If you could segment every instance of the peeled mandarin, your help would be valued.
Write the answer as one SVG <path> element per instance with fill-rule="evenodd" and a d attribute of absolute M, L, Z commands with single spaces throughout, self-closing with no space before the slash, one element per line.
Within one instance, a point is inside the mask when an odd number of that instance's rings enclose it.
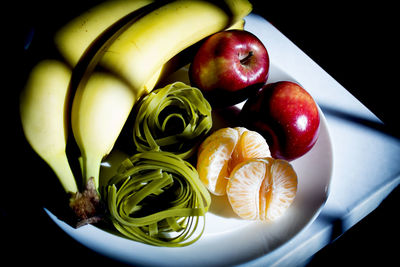
<path fill-rule="evenodd" d="M 251 159 L 237 165 L 232 171 L 226 187 L 228 199 L 234 212 L 243 219 L 266 221 L 275 221 L 283 215 L 294 201 L 296 195 L 298 182 L 296 173 L 291 164 L 284 160 L 267 157 L 260 159 Z"/>
<path fill-rule="evenodd" d="M 270 157 L 270 153 L 268 145 L 263 137 L 258 133 L 247 129 L 243 127 L 232 128 L 228 127 L 216 131 L 206 138 L 199 148 L 197 162 L 197 170 L 201 180 L 210 192 L 216 195 L 226 195 L 226 188 L 231 171 L 240 163 L 252 158 L 257 158 Z"/>

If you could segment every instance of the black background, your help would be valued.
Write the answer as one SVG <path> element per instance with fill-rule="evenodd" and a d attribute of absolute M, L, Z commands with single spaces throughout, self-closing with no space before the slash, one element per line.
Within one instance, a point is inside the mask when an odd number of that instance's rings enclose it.
<path fill-rule="evenodd" d="M 3 94 L 2 103 L 4 145 L 0 211 L 2 249 L 0 253 L 2 260 L 10 265 L 17 265 L 25 263 L 52 266 L 59 264 L 81 266 L 89 264 L 119 266 L 116 262 L 95 253 L 77 243 L 61 231 L 44 213 L 42 207 L 47 198 L 49 182 L 55 189 L 52 195 L 62 192 L 57 186 L 57 181 L 50 181 L 38 174 L 50 173 L 47 166 L 35 155 L 23 139 L 18 116 L 18 95 L 28 71 L 35 56 L 24 50 L 24 46 L 31 30 L 35 29 L 32 47 L 40 45 L 42 50 L 50 51 L 51 48 L 39 42 L 70 18 L 72 14 L 81 12 L 91 5 L 90 1 L 26 1 L 4 6 L 2 22 L 2 44 L 4 69 L 2 73 L 3 85 L 1 89 Z M 395 6 L 384 2 L 355 2 L 321 1 L 317 4 L 292 3 L 285 1 L 253 1 L 254 11 L 268 20 L 334 78 L 376 114 L 385 124 L 389 133 L 399 136 L 397 91 L 399 87 L 397 79 L 398 63 L 398 35 Z M 381 206 L 337 240 L 317 254 L 311 262 L 309 266 L 326 266 L 332 264 L 354 264 L 361 265 L 377 261 L 389 263 L 396 259 L 396 241 L 400 238 L 396 222 L 399 199 L 398 189 L 383 202 Z"/>

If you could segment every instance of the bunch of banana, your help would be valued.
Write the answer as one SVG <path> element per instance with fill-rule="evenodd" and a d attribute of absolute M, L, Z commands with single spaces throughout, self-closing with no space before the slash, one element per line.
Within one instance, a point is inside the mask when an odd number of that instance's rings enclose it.
<path fill-rule="evenodd" d="M 165 71 L 173 71 L 172 65 L 176 65 L 174 57 L 213 33 L 230 28 L 243 28 L 243 17 L 250 13 L 252 6 L 247 0 L 227 0 L 218 2 L 190 0 L 164 1 L 136 0 L 116 0 L 105 2 L 74 19 L 55 34 L 55 44 L 71 69 L 58 62 L 47 63 L 32 73 L 21 99 L 21 118 L 26 137 L 37 153 L 53 168 L 67 192 L 74 193 L 78 191 L 65 154 L 67 117 L 65 105 L 69 104 L 67 96 L 70 89 L 74 94 L 71 112 L 71 125 L 74 137 L 82 155 L 83 179 L 86 183 L 93 178 L 94 188 L 98 191 L 100 163 L 113 147 L 135 102 L 143 95 L 151 91 Z M 45 90 L 58 96 L 56 103 L 49 105 L 49 97 Z M 42 121 L 46 121 L 44 129 L 40 130 Z"/>

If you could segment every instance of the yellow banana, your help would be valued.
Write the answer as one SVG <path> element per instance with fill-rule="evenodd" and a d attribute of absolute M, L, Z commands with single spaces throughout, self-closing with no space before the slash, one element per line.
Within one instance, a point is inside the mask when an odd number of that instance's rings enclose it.
<path fill-rule="evenodd" d="M 20 115 L 24 133 L 28 141 L 37 154 L 39 154 L 50 166 L 56 174 L 66 192 L 73 193 L 78 191 L 76 183 L 65 153 L 68 128 L 66 111 L 67 109 L 69 93 L 69 84 L 71 75 L 71 71 L 67 66 L 60 62 L 52 60 L 46 60 L 37 64 L 32 71 L 29 77 L 25 88 L 21 94 L 20 103 Z"/>
<path fill-rule="evenodd" d="M 88 80 L 85 87 L 79 87 L 75 95 L 72 107 L 71 116 L 71 121 L 73 133 L 76 141 L 81 151 L 83 159 L 83 173 L 86 180 L 93 176 L 96 188 L 99 186 L 99 174 L 100 164 L 102 160 L 111 150 L 120 133 L 137 97 L 136 93 L 127 85 L 119 79 L 108 73 L 94 72 Z"/>
<path fill-rule="evenodd" d="M 149 80 L 166 62 L 181 51 L 208 36 L 214 33 L 225 29 L 249 14 L 252 8 L 251 4 L 246 0 L 230 0 L 220 1 L 218 4 L 207 1 L 185 0 L 170 2 L 140 18 L 123 32 L 109 46 L 105 48 L 104 54 L 100 60 L 99 64 L 126 80 L 136 90 L 140 92 L 148 92 L 153 88 L 146 88 L 146 84 Z"/>
<path fill-rule="evenodd" d="M 113 25 L 126 16 L 155 1 L 152 0 L 111 0 L 102 3 L 90 9 L 72 20 L 58 31 L 55 35 L 54 40 L 56 46 L 67 62 L 73 67 L 75 67 L 81 57 L 93 43 L 100 36 Z"/>

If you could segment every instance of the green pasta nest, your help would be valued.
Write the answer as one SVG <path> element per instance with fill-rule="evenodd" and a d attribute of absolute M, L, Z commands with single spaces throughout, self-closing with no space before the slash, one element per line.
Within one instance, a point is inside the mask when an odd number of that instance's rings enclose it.
<path fill-rule="evenodd" d="M 155 90 L 146 96 L 138 105 L 138 110 L 134 125 L 133 138 L 135 144 L 139 152 L 150 151 L 166 151 L 171 152 L 184 159 L 189 158 L 196 150 L 197 145 L 210 130 L 212 126 L 211 107 L 199 89 L 187 85 L 181 82 L 177 82 L 160 89 Z"/>
<path fill-rule="evenodd" d="M 112 222 L 116 229 L 125 236 L 131 239 L 156 246 L 185 246 L 191 244 L 200 238 L 204 230 L 204 219 L 211 202 L 210 194 L 201 182 L 195 168 L 187 162 L 172 153 L 150 151 L 136 154 L 124 161 L 120 167 L 117 174 L 109 181 L 105 195 Z M 198 227 L 203 217 L 202 228 Z"/>

